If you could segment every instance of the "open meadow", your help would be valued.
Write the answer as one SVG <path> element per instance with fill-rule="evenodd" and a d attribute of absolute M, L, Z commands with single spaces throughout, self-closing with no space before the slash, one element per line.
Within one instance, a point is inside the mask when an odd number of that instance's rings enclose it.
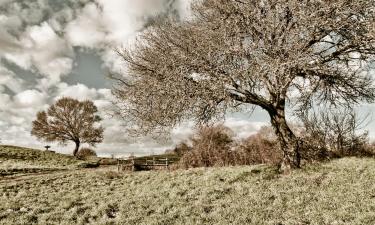
<path fill-rule="evenodd" d="M 201 168 L 185 170 L 137 172 L 126 172 L 118 173 L 115 166 L 100 167 L 95 169 L 86 169 L 70 166 L 63 170 L 52 170 L 41 174 L 35 173 L 20 175 L 0 175 L 0 224 L 161 224 L 283 224 L 287 225 L 318 224 L 375 224 L 375 158 L 344 158 L 324 163 L 310 165 L 289 175 L 279 175 L 275 167 L 262 165 L 220 168 Z M 61 161 L 62 155 L 56 153 L 56 162 L 74 165 L 74 161 Z M 49 162 L 44 165 L 42 161 L 38 164 L 44 168 L 53 168 Z M 5 149 L 0 147 L 1 158 L 5 155 Z M 18 161 L 22 166 L 22 159 L 12 159 Z M 7 160 L 0 158 L 3 164 Z M 36 153 L 41 152 L 30 150 Z"/>

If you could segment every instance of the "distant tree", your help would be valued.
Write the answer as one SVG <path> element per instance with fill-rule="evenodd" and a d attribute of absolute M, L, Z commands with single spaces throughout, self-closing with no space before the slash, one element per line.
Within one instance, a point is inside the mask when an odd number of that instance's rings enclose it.
<path fill-rule="evenodd" d="M 37 119 L 33 121 L 31 134 L 42 140 L 50 142 L 51 141 L 56 141 L 64 144 L 69 141 L 75 142 L 75 148 L 72 155 L 76 156 L 80 146 L 80 144 L 87 143 L 93 146 L 103 141 L 103 128 L 97 124 L 101 119 L 96 113 L 98 112 L 97 108 L 92 101 L 88 100 L 84 101 L 79 101 L 75 99 L 64 97 L 59 100 L 46 111 L 41 111 L 37 113 Z"/>
<path fill-rule="evenodd" d="M 187 21 L 170 20 L 157 22 L 140 36 L 133 49 L 126 49 L 118 52 L 127 64 L 124 76 L 113 76 L 119 83 L 114 89 L 114 94 L 119 99 L 120 113 L 143 132 L 163 132 L 184 120 L 192 118 L 199 123 L 222 117 L 230 109 L 242 109 L 238 106 L 259 106 L 269 114 L 271 122 L 283 152 L 282 169 L 287 170 L 300 166 L 299 141 L 287 123 L 285 110 L 288 105 L 294 112 L 304 111 L 316 104 L 322 104 L 334 106 L 355 104 L 361 101 L 373 102 L 375 98 L 373 82 L 368 70 L 375 55 L 375 2 L 371 0 L 335 0 L 329 1 L 313 0 L 201 0 L 193 4 L 193 17 Z"/>

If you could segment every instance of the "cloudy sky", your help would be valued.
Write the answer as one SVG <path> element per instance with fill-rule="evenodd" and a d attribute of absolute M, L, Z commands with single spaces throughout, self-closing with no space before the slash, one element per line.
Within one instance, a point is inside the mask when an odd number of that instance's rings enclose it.
<path fill-rule="evenodd" d="M 157 142 L 149 138 L 134 139 L 126 135 L 120 121 L 110 116 L 111 100 L 111 83 L 105 76 L 112 72 L 121 72 L 124 67 L 121 60 L 115 54 L 114 49 L 129 46 L 137 35 L 144 29 L 150 19 L 158 15 L 172 14 L 184 18 L 189 16 L 189 0 L 0 0 L 0 139 L 3 144 L 9 144 L 41 148 L 45 144 L 30 136 L 31 122 L 34 118 L 37 111 L 45 109 L 57 99 L 63 96 L 68 96 L 80 99 L 90 99 L 94 101 L 104 117 L 105 137 L 104 143 L 97 146 L 98 153 L 102 155 L 114 153 L 118 155 L 122 154 L 126 155 L 131 153 L 140 154 L 158 153 L 189 136 L 191 132 L 188 124 L 175 129 L 171 135 L 172 139 L 164 143 Z M 246 114 L 229 115 L 226 124 L 234 130 L 239 138 L 243 138 L 255 131 L 261 126 L 268 123 L 268 117 L 261 110 L 257 110 L 251 118 Z M 53 148 L 61 152 L 69 153 L 73 147 L 69 145 L 65 147 L 52 143 Z M 373 111 L 375 105 L 367 105 L 358 109 L 363 113 Z M 371 136 L 375 137 L 375 123 L 371 122 L 368 127 Z"/>

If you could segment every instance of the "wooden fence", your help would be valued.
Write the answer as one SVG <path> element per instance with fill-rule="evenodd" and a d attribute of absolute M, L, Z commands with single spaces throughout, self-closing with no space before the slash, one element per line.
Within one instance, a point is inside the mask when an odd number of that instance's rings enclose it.
<path fill-rule="evenodd" d="M 127 170 L 130 171 L 159 170 L 166 169 L 168 170 L 170 165 L 175 162 L 174 161 L 174 160 L 167 157 L 165 158 L 157 158 L 155 157 L 151 159 L 137 158 L 132 157 L 134 158 L 124 159 L 118 159 L 117 162 L 118 160 L 117 166 L 118 172 Z"/>

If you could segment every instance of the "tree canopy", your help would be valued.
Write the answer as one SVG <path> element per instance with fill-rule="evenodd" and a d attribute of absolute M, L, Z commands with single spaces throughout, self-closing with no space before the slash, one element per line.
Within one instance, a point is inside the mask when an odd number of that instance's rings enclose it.
<path fill-rule="evenodd" d="M 192 11 L 192 18 L 186 21 L 171 19 L 155 22 L 154 25 L 141 34 L 133 48 L 124 49 L 118 52 L 127 64 L 126 73 L 114 77 L 118 82 L 114 89 L 114 94 L 118 97 L 121 115 L 145 133 L 158 131 L 162 132 L 186 119 L 194 119 L 197 123 L 204 122 L 223 117 L 227 111 L 241 109 L 241 106 L 259 106 L 268 113 L 284 154 L 283 164 L 287 167 L 299 167 L 298 140 L 287 124 L 285 116 L 285 106 L 296 112 L 304 111 L 319 103 L 334 107 L 340 105 L 351 106 L 362 101 L 371 102 L 375 99 L 375 91 L 369 71 L 375 59 L 375 2 L 366 0 L 263 0 L 259 1 L 247 0 L 202 0 L 193 2 Z"/>
<path fill-rule="evenodd" d="M 33 121 L 31 134 L 42 140 L 50 142 L 56 141 L 64 144 L 69 141 L 74 142 L 76 146 L 73 155 L 77 154 L 80 144 L 85 143 L 92 145 L 94 145 L 103 141 L 103 128 L 97 124 L 101 119 L 96 113 L 98 112 L 97 108 L 92 101 L 88 100 L 84 101 L 79 101 L 75 99 L 65 97 L 60 99 L 46 111 L 41 111 L 37 113 L 37 118 Z"/>

